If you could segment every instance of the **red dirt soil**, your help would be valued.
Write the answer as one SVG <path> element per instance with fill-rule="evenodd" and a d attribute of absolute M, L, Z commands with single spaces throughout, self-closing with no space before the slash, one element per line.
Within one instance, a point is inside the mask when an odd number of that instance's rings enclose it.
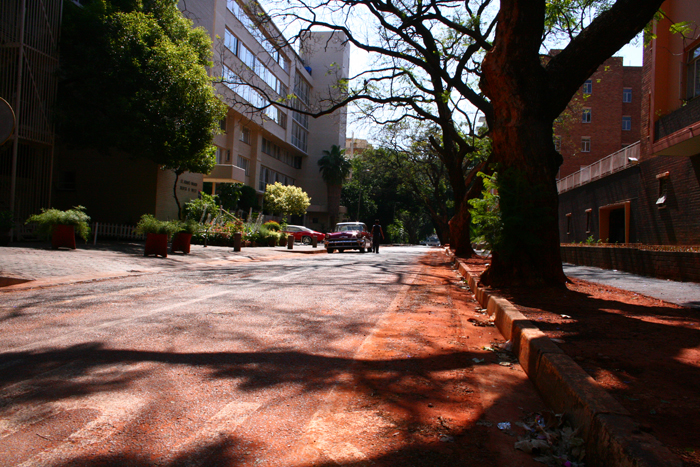
<path fill-rule="evenodd" d="M 651 433 L 683 460 L 687 466 L 700 466 L 700 315 L 698 311 L 632 292 L 575 279 L 563 289 L 502 288 L 495 293 L 508 299 L 631 413 L 642 429 Z M 466 260 L 471 270 L 483 270 L 489 262 L 483 259 Z"/>

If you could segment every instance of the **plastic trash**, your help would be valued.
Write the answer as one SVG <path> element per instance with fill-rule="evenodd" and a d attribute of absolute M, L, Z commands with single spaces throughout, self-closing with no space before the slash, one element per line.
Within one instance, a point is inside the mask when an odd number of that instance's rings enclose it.
<path fill-rule="evenodd" d="M 511 428 L 511 423 L 509 422 L 501 422 L 497 424 L 497 427 L 501 430 L 510 430 Z"/>

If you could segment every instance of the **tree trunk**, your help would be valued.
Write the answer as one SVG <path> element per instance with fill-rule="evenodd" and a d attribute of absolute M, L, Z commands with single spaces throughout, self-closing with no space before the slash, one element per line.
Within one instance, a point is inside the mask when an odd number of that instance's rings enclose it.
<path fill-rule="evenodd" d="M 474 256 L 476 254 L 471 245 L 471 238 L 470 234 L 471 222 L 471 215 L 469 212 L 470 205 L 464 197 L 455 214 L 449 222 L 450 242 L 450 246 L 454 251 L 456 256 L 467 258 Z"/>
<path fill-rule="evenodd" d="M 178 211 L 178 220 L 182 219 L 181 218 L 181 204 L 180 204 L 177 192 L 177 186 L 179 178 L 182 172 L 175 170 L 174 172 L 176 176 L 173 187 L 173 193 L 176 203 Z"/>
<path fill-rule="evenodd" d="M 491 132 L 503 228 L 501 239 L 494 247 L 490 268 L 482 275 L 482 283 L 497 286 L 537 285 L 564 285 L 566 278 L 562 268 L 558 232 L 558 196 L 555 177 L 562 158 L 554 148 L 552 133 L 554 117 L 548 107 L 548 79 L 539 58 L 539 49 L 544 23 L 544 1 L 530 2 L 529 7 L 516 0 L 502 0 L 494 48 L 487 55 L 482 65 L 483 72 L 481 86 L 494 107 L 494 124 Z"/>
<path fill-rule="evenodd" d="M 339 213 L 340 202 L 342 189 L 342 185 L 327 185 L 328 205 L 329 221 L 330 225 L 329 227 L 329 231 L 332 231 L 338 221 Z"/>

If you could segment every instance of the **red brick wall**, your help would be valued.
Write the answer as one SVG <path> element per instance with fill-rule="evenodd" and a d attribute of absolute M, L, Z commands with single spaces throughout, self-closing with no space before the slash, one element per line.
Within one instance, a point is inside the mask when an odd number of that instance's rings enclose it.
<path fill-rule="evenodd" d="M 582 88 L 572 100 L 561 122 L 555 124 L 554 134 L 560 136 L 562 140 L 561 151 L 564 161 L 560 169 L 559 177 L 563 177 L 577 171 L 583 166 L 589 165 L 622 148 L 639 140 L 640 134 L 640 112 L 642 99 L 641 80 L 642 76 L 641 67 L 623 67 L 623 59 L 619 57 L 611 57 L 592 76 L 592 94 L 584 97 Z M 622 131 L 622 115 L 632 116 L 632 131 Z M 591 151 L 587 153 L 581 151 L 581 137 L 591 137 Z M 632 88 L 632 103 L 622 103 L 624 86 Z M 592 116 L 590 123 L 582 123 L 582 111 L 585 106 L 591 108 Z"/>
<path fill-rule="evenodd" d="M 624 247 L 569 246 L 568 246 L 561 246 L 562 261 L 572 264 L 591 266 L 607 269 L 615 269 L 645 276 L 689 282 L 700 282 L 700 253 L 690 252 L 674 252 L 641 250 L 636 248 Z"/>

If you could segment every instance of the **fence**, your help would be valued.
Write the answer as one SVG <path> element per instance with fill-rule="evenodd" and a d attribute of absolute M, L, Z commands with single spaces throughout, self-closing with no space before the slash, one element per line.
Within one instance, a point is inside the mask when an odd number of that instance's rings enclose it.
<path fill-rule="evenodd" d="M 91 225 L 91 227 L 94 243 L 99 239 L 103 239 L 136 240 L 145 240 L 145 235 L 138 234 L 134 233 L 135 225 L 114 224 L 100 223 L 96 222 Z"/>
<path fill-rule="evenodd" d="M 640 155 L 640 141 L 621 150 L 609 155 L 590 165 L 582 168 L 578 171 L 563 178 L 557 181 L 558 193 L 561 193 L 619 171 L 638 163 Z"/>

